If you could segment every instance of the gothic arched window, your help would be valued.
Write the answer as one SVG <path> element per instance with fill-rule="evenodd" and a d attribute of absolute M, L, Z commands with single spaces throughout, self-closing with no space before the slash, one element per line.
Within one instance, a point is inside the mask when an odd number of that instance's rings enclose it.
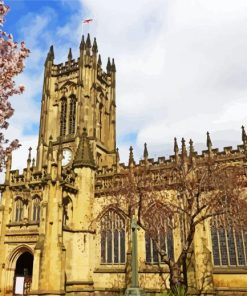
<path fill-rule="evenodd" d="M 169 258 L 174 259 L 174 245 L 172 224 L 172 220 L 167 215 L 165 210 L 161 204 L 155 202 L 148 210 L 145 216 L 145 223 L 147 227 L 147 230 L 145 234 L 146 262 L 153 264 L 164 261 L 161 256 L 161 252 L 168 256 Z"/>
<path fill-rule="evenodd" d="M 69 120 L 69 134 L 74 134 L 75 132 L 76 113 L 76 97 L 73 95 L 71 95 L 70 98 L 70 103 Z"/>
<path fill-rule="evenodd" d="M 18 197 L 15 202 L 15 222 L 19 222 L 23 220 L 23 203 L 22 199 Z"/>
<path fill-rule="evenodd" d="M 60 123 L 60 136 L 62 136 L 66 135 L 66 130 L 67 114 L 67 101 L 66 97 L 63 97 L 61 100 L 61 106 Z"/>
<path fill-rule="evenodd" d="M 231 225 L 226 223 L 218 225 L 217 221 L 213 221 L 211 225 L 212 252 L 214 265 L 217 266 L 240 266 L 247 265 L 247 232 L 241 229 L 234 229 Z"/>
<path fill-rule="evenodd" d="M 32 209 L 32 220 L 35 222 L 39 222 L 40 220 L 40 198 L 37 196 L 33 198 L 32 205 L 33 206 Z"/>
<path fill-rule="evenodd" d="M 158 231 L 158 236 L 155 235 L 155 239 L 151 238 L 151 236 L 147 233 L 145 233 L 145 237 L 146 255 L 146 262 L 154 264 L 163 261 L 158 251 L 158 248 L 171 259 L 175 258 L 174 257 L 174 250 L 173 235 L 172 228 L 168 226 L 166 231 L 162 230 Z"/>
<path fill-rule="evenodd" d="M 122 216 L 120 216 L 117 212 L 113 210 L 109 210 L 101 219 L 101 263 L 107 263 L 114 264 L 125 263 L 125 221 Z"/>

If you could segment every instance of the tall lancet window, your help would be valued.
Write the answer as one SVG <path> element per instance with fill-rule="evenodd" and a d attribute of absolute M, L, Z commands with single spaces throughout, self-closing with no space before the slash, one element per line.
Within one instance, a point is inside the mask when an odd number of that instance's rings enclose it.
<path fill-rule="evenodd" d="M 74 134 L 75 132 L 76 113 L 76 99 L 75 95 L 71 95 L 70 98 L 70 103 L 69 120 L 69 134 Z"/>
<path fill-rule="evenodd" d="M 33 203 L 32 216 L 32 220 L 35 222 L 39 222 L 40 220 L 40 198 L 37 196 L 36 195 L 33 199 Z"/>
<path fill-rule="evenodd" d="M 66 130 L 67 114 L 67 98 L 65 97 L 64 96 L 61 100 L 61 107 L 60 124 L 60 136 L 62 136 L 66 135 Z"/>
<path fill-rule="evenodd" d="M 102 218 L 101 223 L 101 262 L 108 264 L 118 264 L 125 263 L 125 221 L 122 216 L 120 216 L 117 212 L 113 210 L 109 210 Z"/>
<path fill-rule="evenodd" d="M 17 197 L 15 203 L 15 222 L 19 222 L 23 220 L 23 202 L 21 198 L 19 197 Z"/>
<path fill-rule="evenodd" d="M 212 252 L 213 260 L 215 266 L 247 266 L 247 233 L 244 229 L 233 227 L 227 220 L 223 223 L 218 223 L 217 219 L 214 219 L 211 223 Z"/>
<path fill-rule="evenodd" d="M 162 263 L 164 260 L 161 254 L 163 253 L 171 259 L 174 259 L 174 246 L 173 233 L 172 220 L 167 212 L 165 208 L 163 208 L 162 204 L 157 203 L 150 206 L 145 216 L 145 222 L 147 229 L 145 236 L 146 261 L 146 262 L 150 264 L 155 264 Z"/>

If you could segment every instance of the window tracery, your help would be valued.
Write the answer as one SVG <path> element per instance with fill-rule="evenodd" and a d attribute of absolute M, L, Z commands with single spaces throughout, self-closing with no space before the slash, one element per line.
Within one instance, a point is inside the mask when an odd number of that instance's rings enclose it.
<path fill-rule="evenodd" d="M 156 202 L 149 207 L 144 217 L 145 222 L 147 229 L 145 236 L 146 261 L 146 262 L 152 264 L 156 264 L 163 261 L 161 254 L 160 256 L 161 251 L 170 258 L 173 259 L 174 257 L 174 242 L 173 235 L 172 220 L 169 216 L 169 214 L 161 203 Z"/>
<path fill-rule="evenodd" d="M 70 98 L 70 103 L 69 120 L 69 134 L 73 134 L 75 133 L 75 129 L 76 113 L 76 99 L 75 95 L 71 95 Z"/>
<path fill-rule="evenodd" d="M 32 220 L 35 222 L 39 222 L 40 220 L 40 208 L 41 210 L 40 203 L 40 198 L 37 196 L 36 195 L 33 199 L 32 204 L 33 205 L 32 210 Z"/>
<path fill-rule="evenodd" d="M 19 197 L 17 197 L 15 203 L 15 222 L 21 222 L 23 219 L 23 202 L 21 198 Z"/>
<path fill-rule="evenodd" d="M 101 219 L 101 262 L 104 263 L 114 264 L 125 263 L 125 220 L 117 212 L 113 210 L 109 210 Z"/>
<path fill-rule="evenodd" d="M 62 136 L 66 135 L 66 130 L 67 114 L 67 98 L 65 97 L 64 96 L 61 100 L 61 106 L 60 123 L 60 136 Z"/>
<path fill-rule="evenodd" d="M 218 226 L 217 221 L 213 221 L 211 225 L 211 231 L 212 251 L 213 261 L 215 266 L 242 266 L 247 265 L 247 233 L 241 229 L 236 229 L 227 223 L 219 225 Z"/>

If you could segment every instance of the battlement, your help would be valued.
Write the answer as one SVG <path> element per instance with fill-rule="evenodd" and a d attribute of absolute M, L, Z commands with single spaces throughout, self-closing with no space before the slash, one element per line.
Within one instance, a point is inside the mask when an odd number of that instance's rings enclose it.
<path fill-rule="evenodd" d="M 182 142 L 181 152 L 179 150 L 176 137 L 174 140 L 174 155 L 170 155 L 169 158 L 162 157 L 158 157 L 157 160 L 148 157 L 148 152 L 146 142 L 144 146 L 143 158 L 137 164 L 134 159 L 133 148 L 130 146 L 129 161 L 128 165 L 121 163 L 116 163 L 116 165 L 109 167 L 105 167 L 98 169 L 97 174 L 96 191 L 96 195 L 99 195 L 114 189 L 116 185 L 116 178 L 124 179 L 129 173 L 131 169 L 134 170 L 143 167 L 147 167 L 152 176 L 152 180 L 158 181 L 157 173 L 162 175 L 163 184 L 164 183 L 171 185 L 176 181 L 172 173 L 175 167 L 179 166 L 196 167 L 203 167 L 210 161 L 221 164 L 230 164 L 232 165 L 247 162 L 247 139 L 244 130 L 242 126 L 243 131 L 242 135 L 243 141 L 243 145 L 238 145 L 236 149 L 231 146 L 224 147 L 221 151 L 217 148 L 212 148 L 212 143 L 208 132 L 207 135 L 207 150 L 203 150 L 200 154 L 194 150 L 192 139 L 189 142 L 189 147 L 186 147 L 184 138 Z"/>
<path fill-rule="evenodd" d="M 56 77 L 69 74 L 69 73 L 78 72 L 80 68 L 91 68 L 97 72 L 97 77 L 101 82 L 106 83 L 113 79 L 112 74 L 116 72 L 116 69 L 114 59 L 112 59 L 112 63 L 108 57 L 108 59 L 105 72 L 102 68 L 102 63 L 100 53 L 98 56 L 98 47 L 97 42 L 95 37 L 92 46 L 90 36 L 89 33 L 85 42 L 83 35 L 80 45 L 80 55 L 78 59 L 73 59 L 71 47 L 69 50 L 68 56 L 68 60 L 63 63 L 54 64 L 54 58 L 55 58 L 53 46 L 51 46 L 46 59 L 45 65 L 47 68 L 51 67 L 51 76 Z"/>

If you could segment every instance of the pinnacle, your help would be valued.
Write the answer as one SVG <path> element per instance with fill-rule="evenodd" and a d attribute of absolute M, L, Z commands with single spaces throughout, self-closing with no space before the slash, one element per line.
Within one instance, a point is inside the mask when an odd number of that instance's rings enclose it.
<path fill-rule="evenodd" d="M 91 48 L 91 42 L 89 33 L 88 33 L 86 42 L 86 46 L 87 48 Z"/>
<path fill-rule="evenodd" d="M 108 56 L 108 60 L 106 68 L 107 69 L 107 73 L 110 73 L 111 71 L 111 64 L 110 59 Z"/>
<path fill-rule="evenodd" d="M 146 161 L 148 158 L 148 152 L 147 145 L 148 144 L 144 143 L 144 148 L 143 157 Z"/>
<path fill-rule="evenodd" d="M 130 146 L 129 151 L 129 167 L 136 165 L 135 164 L 133 153 L 133 148 L 134 147 Z"/>
<path fill-rule="evenodd" d="M 112 64 L 111 68 L 112 72 L 116 72 L 116 68 L 114 60 L 114 57 L 112 60 Z"/>
<path fill-rule="evenodd" d="M 84 36 L 83 34 L 82 37 L 80 45 L 80 49 L 83 50 L 85 49 L 85 45 Z"/>
<path fill-rule="evenodd" d="M 98 66 L 101 66 L 102 64 L 101 57 L 100 53 L 98 57 L 98 63 L 97 61 Z"/>
<path fill-rule="evenodd" d="M 212 143 L 209 132 L 207 132 L 207 147 L 209 151 L 210 151 L 212 147 Z"/>
<path fill-rule="evenodd" d="M 174 139 L 174 153 L 177 154 L 179 150 L 176 137 Z"/>
<path fill-rule="evenodd" d="M 74 161 L 73 167 L 90 167 L 94 169 L 95 168 L 95 164 L 92 150 L 88 139 L 87 134 L 86 128 L 84 128 L 82 134 L 80 138 L 80 140 L 76 153 Z"/>
<path fill-rule="evenodd" d="M 96 38 L 94 38 L 92 49 L 92 52 L 96 54 L 98 52 L 98 48 Z"/>
<path fill-rule="evenodd" d="M 183 157 L 187 156 L 187 152 L 185 143 L 185 139 L 183 137 L 181 143 L 182 141 L 182 155 Z"/>
<path fill-rule="evenodd" d="M 247 138 L 244 126 L 240 127 L 242 128 L 242 139 L 243 143 L 245 143 Z"/>
<path fill-rule="evenodd" d="M 72 51 L 70 47 L 68 55 L 68 60 L 71 61 L 73 57 L 72 55 Z"/>

